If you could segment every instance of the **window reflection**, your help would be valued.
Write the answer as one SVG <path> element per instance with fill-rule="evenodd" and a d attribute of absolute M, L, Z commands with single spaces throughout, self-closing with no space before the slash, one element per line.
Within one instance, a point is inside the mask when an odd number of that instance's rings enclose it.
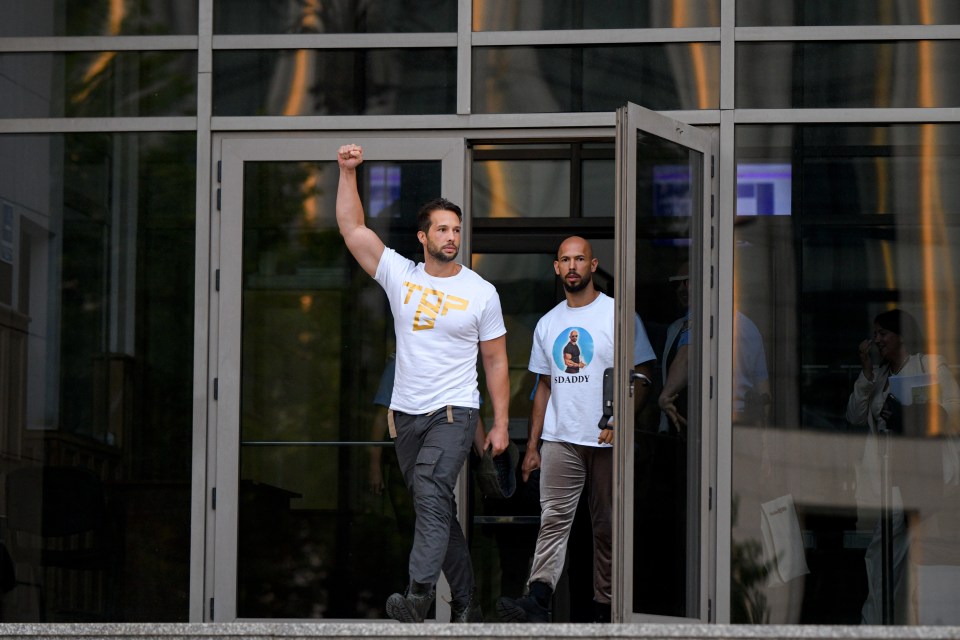
<path fill-rule="evenodd" d="M 456 31 L 457 0 L 369 0 L 362 2 L 349 0 L 215 0 L 214 5 L 214 32 L 220 34 L 344 33 L 419 33 Z"/>
<path fill-rule="evenodd" d="M 737 0 L 737 26 L 820 26 L 843 25 L 889 25 L 956 24 L 960 19 L 960 8 L 954 0 L 909 0 L 897 2 L 878 2 L 874 0 L 846 0 L 842 3 L 831 0 L 780 0 L 774 3 L 767 0 Z"/>
<path fill-rule="evenodd" d="M 739 43 L 736 48 L 736 107 L 741 108 L 828 108 L 851 107 L 878 108 L 909 107 L 950 107 L 960 105 L 960 90 L 948 66 L 938 61 L 956 58 L 960 53 L 960 41 L 902 41 L 898 42 L 813 42 Z"/>
<path fill-rule="evenodd" d="M 193 407 L 193 339 L 196 136 L 192 134 L 0 135 L 0 157 L 15 158 L 0 175 L 0 211 L 4 227 L 0 242 L 0 343 L 5 344 L 0 383 L 0 472 L 6 492 L 1 504 L 0 553 L 8 553 L 17 582 L 4 595 L 1 621 L 186 621 L 188 616 L 191 446 Z"/>
<path fill-rule="evenodd" d="M 250 116 L 255 115 L 292 116 L 320 115 L 427 114 L 454 113 L 456 105 L 456 49 L 398 49 L 346 50 L 299 50 L 219 51 L 214 54 L 213 109 L 216 116 Z"/>
<path fill-rule="evenodd" d="M 960 260 L 953 250 L 960 238 L 960 227 L 951 212 L 960 204 L 960 191 L 951 177 L 960 169 L 960 126 L 923 124 L 892 126 L 742 126 L 737 128 L 737 167 L 751 167 L 750 182 L 757 186 L 758 167 L 774 167 L 773 178 L 791 175 L 790 207 L 748 211 L 736 217 L 734 307 L 755 324 L 769 367 L 770 401 L 762 421 L 733 420 L 732 614 L 734 622 L 928 624 L 952 617 L 940 594 L 960 588 L 960 514 L 954 498 L 960 478 L 952 404 L 960 371 L 957 325 L 959 309 L 955 279 Z M 898 392 L 916 407 L 891 419 L 883 406 L 888 394 Z M 735 339 L 734 358 L 737 363 L 750 351 Z M 917 321 L 890 322 L 892 312 Z"/>
<path fill-rule="evenodd" d="M 408 581 L 407 563 L 413 532 L 413 511 L 387 430 L 385 403 L 389 404 L 393 376 L 386 374 L 394 347 L 393 319 L 381 288 L 351 258 L 338 231 L 334 212 L 339 172 L 334 161 L 309 162 L 248 162 L 244 163 L 242 337 L 237 613 L 240 618 L 313 618 L 340 619 L 385 618 L 384 602 L 397 585 Z M 422 248 L 416 238 L 416 211 L 439 191 L 442 169 L 437 161 L 366 161 L 357 173 L 368 224 L 387 245 L 413 260 L 421 260 Z"/>
<path fill-rule="evenodd" d="M 197 56 L 196 52 L 162 51 L 128 52 L 103 51 L 97 52 L 47 53 L 0 53 L 0 64 L 7 79 L 0 105 L 0 118 L 99 117 L 186 116 L 196 114 L 196 90 Z"/>
<path fill-rule="evenodd" d="M 198 16 L 198 0 L 140 0 L 136 2 L 76 2 L 69 0 L 55 0 L 51 2 L 5 2 L 0 5 L 0 36 L 27 37 L 132 35 L 186 35 L 197 34 Z"/>
<path fill-rule="evenodd" d="M 631 101 L 652 109 L 707 109 L 719 107 L 719 45 L 707 43 L 565 47 L 473 47 L 472 110 L 477 113 L 511 113 L 614 111 L 626 101 Z"/>

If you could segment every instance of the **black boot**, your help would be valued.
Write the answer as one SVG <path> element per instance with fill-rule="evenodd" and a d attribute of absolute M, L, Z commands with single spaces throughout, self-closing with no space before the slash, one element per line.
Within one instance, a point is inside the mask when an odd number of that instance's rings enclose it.
<path fill-rule="evenodd" d="M 412 580 L 405 594 L 394 593 L 386 600 L 386 610 L 389 617 L 400 622 L 418 623 L 423 621 L 426 616 L 435 597 L 435 591 L 432 585 L 422 584 Z"/>
<path fill-rule="evenodd" d="M 607 623 L 611 622 L 611 604 L 594 601 L 593 603 L 594 607 L 594 622 L 603 623 Z"/>
<path fill-rule="evenodd" d="M 502 597 L 498 599 L 497 610 L 502 622 L 548 622 L 550 615 L 550 606 L 553 593 L 553 589 L 544 582 L 535 581 L 529 584 L 529 593 L 519 598 Z"/>
<path fill-rule="evenodd" d="M 481 608 L 476 599 L 475 588 L 467 596 L 460 598 L 454 598 L 451 602 L 451 614 L 450 623 L 458 623 L 484 622 Z"/>

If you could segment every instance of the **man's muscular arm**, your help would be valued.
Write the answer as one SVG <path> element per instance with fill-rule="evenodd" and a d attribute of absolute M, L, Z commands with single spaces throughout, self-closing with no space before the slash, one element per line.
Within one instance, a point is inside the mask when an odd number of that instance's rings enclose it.
<path fill-rule="evenodd" d="M 357 186 L 356 169 L 363 160 L 361 146 L 349 144 L 340 147 L 337 158 L 340 171 L 336 203 L 336 217 L 339 229 L 348 249 L 361 266 L 370 276 L 374 276 L 385 246 L 375 232 L 367 227 L 364 222 L 364 213 Z"/>

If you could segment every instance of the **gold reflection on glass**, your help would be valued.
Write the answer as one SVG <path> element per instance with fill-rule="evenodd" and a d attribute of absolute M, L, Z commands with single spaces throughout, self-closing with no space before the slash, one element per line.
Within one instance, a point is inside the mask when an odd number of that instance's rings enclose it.
<path fill-rule="evenodd" d="M 490 201 L 490 213 L 491 217 L 516 217 L 513 207 L 509 206 L 510 198 L 508 197 L 503 163 L 494 161 L 485 163 L 489 179 L 490 191 L 489 195 Z"/>
<path fill-rule="evenodd" d="M 308 313 L 312 309 L 313 305 L 313 296 L 309 294 L 304 294 L 300 296 L 299 301 L 301 309 L 304 313 Z"/>
<path fill-rule="evenodd" d="M 82 78 L 82 90 L 72 96 L 71 100 L 72 104 L 79 104 L 85 101 L 93 90 L 100 84 L 103 72 L 116 56 L 116 51 L 101 52 L 93 61 Z M 126 11 L 125 0 L 111 0 L 109 6 L 108 35 L 119 35 L 127 12 Z"/>
<path fill-rule="evenodd" d="M 309 95 L 308 84 L 313 66 L 314 52 L 301 49 L 294 54 L 293 70 L 290 82 L 288 95 L 282 110 L 283 116 L 293 116 L 308 112 L 309 109 L 305 102 Z M 301 13 L 300 22 L 300 31 L 306 33 L 315 33 L 320 31 L 321 25 L 319 19 L 320 4 L 319 0 L 305 0 Z"/>
<path fill-rule="evenodd" d="M 938 353 L 937 345 L 954 345 L 956 341 L 956 325 L 954 282 L 952 273 L 949 243 L 941 243 L 937 240 L 947 237 L 939 175 L 939 162 L 936 146 L 936 124 L 921 124 L 920 207 L 923 260 L 923 298 L 926 311 L 925 317 L 926 353 Z M 933 76 L 932 41 L 919 41 L 918 46 L 918 84 L 919 108 L 930 108 L 937 104 Z M 933 24 L 933 12 L 930 0 L 919 0 L 920 24 Z M 927 434 L 936 436 L 944 432 L 948 426 L 940 424 L 940 415 L 934 411 Z M 941 335 L 941 326 L 946 327 L 945 335 Z M 945 318 L 940 313 L 948 313 Z"/>
<path fill-rule="evenodd" d="M 318 216 L 317 203 L 317 186 L 318 178 L 317 171 L 314 170 L 309 172 L 302 185 L 301 190 L 303 197 L 302 205 L 303 211 L 303 220 L 306 226 L 313 226 L 316 221 Z"/>

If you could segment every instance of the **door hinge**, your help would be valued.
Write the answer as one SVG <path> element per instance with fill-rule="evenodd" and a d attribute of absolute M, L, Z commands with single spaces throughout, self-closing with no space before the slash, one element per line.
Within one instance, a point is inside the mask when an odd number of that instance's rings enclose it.
<path fill-rule="evenodd" d="M 218 186 L 217 190 L 216 199 L 216 207 L 217 211 L 221 211 L 221 190 Z"/>
<path fill-rule="evenodd" d="M 713 509 L 713 489 L 712 487 L 708 487 L 708 511 Z"/>
<path fill-rule="evenodd" d="M 713 340 L 714 332 L 714 318 L 711 314 L 710 318 L 709 327 L 709 338 Z"/>
<path fill-rule="evenodd" d="M 713 622 L 712 598 L 708 598 L 708 602 L 707 621 L 709 622 Z"/>
<path fill-rule="evenodd" d="M 714 196 L 715 195 L 711 194 L 710 199 L 710 215 L 712 219 L 714 216 L 715 208 L 714 210 L 715 205 Z"/>
<path fill-rule="evenodd" d="M 714 248 L 714 244 L 715 228 L 711 226 L 710 231 L 710 249 L 713 250 Z"/>
<path fill-rule="evenodd" d="M 222 179 L 222 161 L 218 160 L 217 163 L 217 184 L 221 183 Z"/>
<path fill-rule="evenodd" d="M 713 178 L 715 174 L 715 156 L 711 154 L 710 159 L 710 177 Z"/>
<path fill-rule="evenodd" d="M 710 271 L 710 289 L 714 288 L 714 268 L 711 264 Z"/>
<path fill-rule="evenodd" d="M 712 399 L 713 397 L 713 376 L 710 376 L 709 381 L 709 398 Z"/>
<path fill-rule="evenodd" d="M 216 510 L 216 489 L 215 487 L 211 489 L 211 506 L 212 510 Z"/>
<path fill-rule="evenodd" d="M 214 378 L 213 383 L 213 394 L 214 400 L 218 400 L 218 378 Z"/>
<path fill-rule="evenodd" d="M 220 270 L 216 268 L 215 275 L 215 290 L 219 292 L 220 290 Z"/>
<path fill-rule="evenodd" d="M 209 601 L 209 616 L 211 621 L 215 620 L 214 619 L 214 599 L 212 596 Z"/>

